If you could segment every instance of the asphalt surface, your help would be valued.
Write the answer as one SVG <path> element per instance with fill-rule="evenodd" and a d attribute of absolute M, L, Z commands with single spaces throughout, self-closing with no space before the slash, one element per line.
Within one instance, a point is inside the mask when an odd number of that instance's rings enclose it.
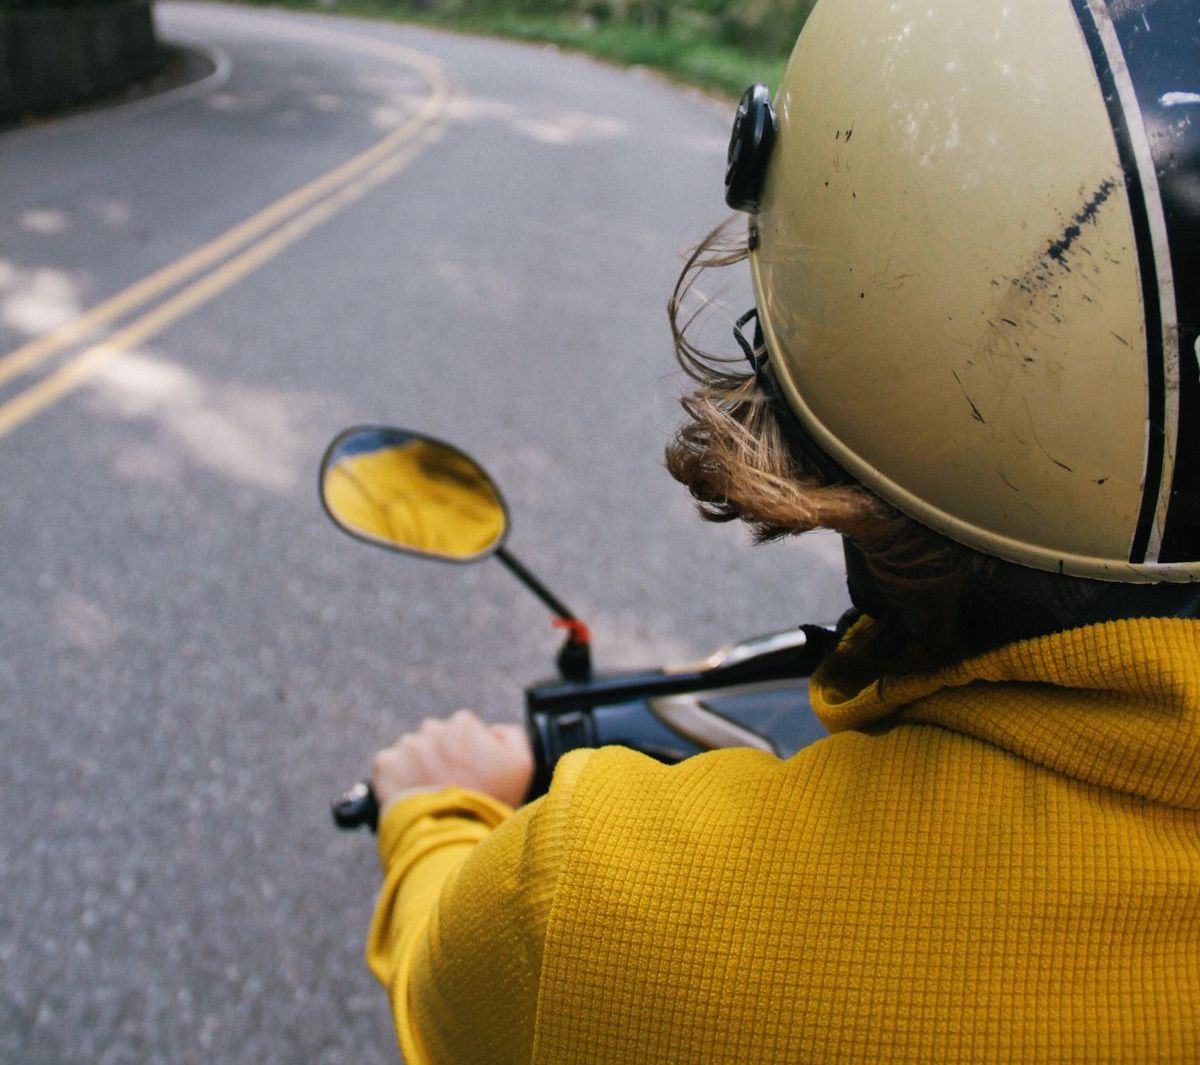
<path fill-rule="evenodd" d="M 592 626 L 601 669 L 691 658 L 732 638 L 837 616 L 844 604 L 835 540 L 751 549 L 740 529 L 704 525 L 660 465 L 680 392 L 663 311 L 684 248 L 720 218 L 723 154 L 732 108 L 648 76 L 546 49 L 345 20 L 203 5 L 160 3 L 162 30 L 216 56 L 217 74 L 178 96 L 0 133 L 0 352 L 15 353 L 393 136 L 388 173 L 360 170 L 229 251 L 29 364 L 0 385 L 0 1061 L 18 1064 L 396 1062 L 386 1001 L 361 962 L 377 871 L 370 841 L 331 830 L 328 797 L 363 772 L 372 750 L 424 716 L 471 704 L 496 721 L 519 719 L 521 685 L 550 673 L 557 641 L 542 607 L 495 564 L 453 568 L 387 554 L 340 536 L 319 511 L 315 470 L 326 441 L 352 422 L 402 423 L 456 442 L 485 462 L 506 493 L 515 524 L 509 547 Z M 723 296 L 733 314 L 750 302 L 741 272 Z"/>

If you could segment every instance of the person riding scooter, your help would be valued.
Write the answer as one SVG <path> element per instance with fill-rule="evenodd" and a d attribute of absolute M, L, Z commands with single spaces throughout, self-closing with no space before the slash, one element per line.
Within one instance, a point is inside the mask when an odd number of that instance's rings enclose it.
<path fill-rule="evenodd" d="M 1200 9 L 1193 0 L 1016 0 L 872 5 L 816 0 L 774 100 L 760 87 L 743 98 L 731 147 L 726 199 L 750 216 L 747 238 L 731 251 L 715 237 L 693 256 L 672 302 L 678 358 L 697 383 L 666 462 L 712 520 L 745 520 L 764 541 L 824 526 L 844 535 L 854 615 L 811 683 L 812 704 L 832 734 L 785 761 L 753 749 L 714 751 L 669 767 L 623 748 L 572 751 L 560 762 L 547 795 L 519 808 L 531 767 L 523 736 L 466 714 L 425 725 L 375 758 L 383 886 L 368 943 L 368 963 L 389 991 L 404 1059 L 417 1063 L 934 1062 L 1194 1062 L 1200 1059 L 1200 629 L 1195 617 L 1200 569 L 1200 125 L 1193 78 L 1200 67 Z M 682 323 L 696 271 L 749 257 L 757 311 L 741 321 L 747 366 L 697 350 Z"/>

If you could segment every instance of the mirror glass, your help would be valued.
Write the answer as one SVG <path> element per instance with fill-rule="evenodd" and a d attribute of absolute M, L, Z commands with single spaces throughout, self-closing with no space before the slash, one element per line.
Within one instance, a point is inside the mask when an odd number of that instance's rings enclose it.
<path fill-rule="evenodd" d="M 334 522 L 352 535 L 383 546 L 451 561 L 473 561 L 487 557 L 501 547 L 508 530 L 507 512 L 501 496 L 485 471 L 466 454 L 444 443 L 406 430 L 381 427 L 360 427 L 344 431 L 330 444 L 321 466 L 320 487 L 323 504 Z"/>

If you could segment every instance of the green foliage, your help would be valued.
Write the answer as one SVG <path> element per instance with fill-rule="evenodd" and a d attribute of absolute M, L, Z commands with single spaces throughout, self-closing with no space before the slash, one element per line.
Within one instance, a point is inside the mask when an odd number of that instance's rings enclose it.
<path fill-rule="evenodd" d="M 642 25 L 611 22 L 593 25 L 526 16 L 512 15 L 483 20 L 476 16 L 471 20 L 474 27 L 516 38 L 538 40 L 586 51 L 623 62 L 662 69 L 676 73 L 697 84 L 718 89 L 734 84 L 738 94 L 753 80 L 766 80 L 767 73 L 776 69 L 779 63 L 728 47 L 695 33 L 684 35 L 653 30 Z"/>
<path fill-rule="evenodd" d="M 701 35 L 714 44 L 730 45 L 766 55 L 786 56 L 816 0 L 393 0 L 398 7 L 431 15 L 488 19 L 503 15 L 572 19 L 586 25 L 622 25 L 679 35 Z"/>
<path fill-rule="evenodd" d="M 817 0 L 743 0 L 736 4 L 728 4 L 713 0 L 714 5 L 727 9 L 723 16 L 722 33 L 728 43 L 757 48 L 771 54 L 787 56 Z"/>
<path fill-rule="evenodd" d="M 652 67 L 690 84 L 736 97 L 752 82 L 761 81 L 777 87 L 789 51 L 815 0 L 241 0 L 247 2 L 424 23 L 553 44 L 590 53 L 617 62 Z"/>
<path fill-rule="evenodd" d="M 113 7 L 123 0 L 0 0 L 0 12 L 9 11 L 52 10 Z"/>

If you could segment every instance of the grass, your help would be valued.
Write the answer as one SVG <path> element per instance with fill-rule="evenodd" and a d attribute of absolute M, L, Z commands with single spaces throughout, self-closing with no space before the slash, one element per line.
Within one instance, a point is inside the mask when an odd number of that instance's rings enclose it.
<path fill-rule="evenodd" d="M 753 82 L 759 81 L 778 86 L 787 57 L 765 57 L 707 39 L 697 32 L 656 31 L 634 25 L 612 24 L 590 26 L 573 19 L 504 13 L 453 16 L 411 12 L 385 0 L 336 0 L 332 4 L 321 0 L 240 0 L 242 2 L 416 24 L 527 41 L 542 42 L 596 56 L 612 62 L 655 69 L 674 80 L 735 99 Z"/>

